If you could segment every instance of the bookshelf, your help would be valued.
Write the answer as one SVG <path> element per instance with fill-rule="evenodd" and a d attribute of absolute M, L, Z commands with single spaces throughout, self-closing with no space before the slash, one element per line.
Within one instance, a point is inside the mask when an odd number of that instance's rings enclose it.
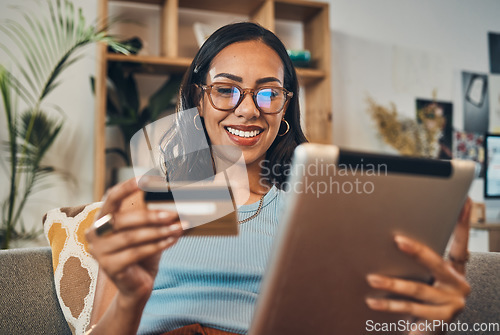
<path fill-rule="evenodd" d="M 472 223 L 470 228 L 475 229 L 484 230 L 488 232 L 489 244 L 489 251 L 492 252 L 500 252 L 500 223 Z"/>
<path fill-rule="evenodd" d="M 280 33 L 277 28 L 280 22 L 290 22 L 301 27 L 303 39 L 303 48 L 311 51 L 314 67 L 308 68 L 296 68 L 305 102 L 302 107 L 306 135 L 311 142 L 332 143 L 331 62 L 329 18 L 329 4 L 324 2 L 301 0 L 210 0 L 121 0 L 119 3 L 128 4 L 130 3 L 156 7 L 159 12 L 159 40 L 147 42 L 158 47 L 159 55 L 140 55 L 127 56 L 108 53 L 105 45 L 99 45 L 97 49 L 97 67 L 95 85 L 96 96 L 95 119 L 94 201 L 100 200 L 105 191 L 106 157 L 106 102 L 107 90 L 106 85 L 107 67 L 110 62 L 128 62 L 142 64 L 137 71 L 148 73 L 182 73 L 188 68 L 194 54 L 186 55 L 182 48 L 185 38 L 181 38 L 181 15 L 183 10 L 194 10 L 200 12 L 228 14 L 258 23 L 274 32 L 281 38 Z M 98 0 L 98 18 L 105 18 L 109 16 L 109 3 L 118 3 L 112 0 Z"/>

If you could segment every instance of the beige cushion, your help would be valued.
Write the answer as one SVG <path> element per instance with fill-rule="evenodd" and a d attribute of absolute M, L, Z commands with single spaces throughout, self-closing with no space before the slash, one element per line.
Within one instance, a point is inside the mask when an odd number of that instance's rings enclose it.
<path fill-rule="evenodd" d="M 89 323 L 94 296 L 98 269 L 98 264 L 88 252 L 85 232 L 94 221 L 94 217 L 100 209 L 102 203 L 94 203 L 86 206 L 66 208 L 60 208 L 49 211 L 44 218 L 44 231 L 52 249 L 53 266 L 55 286 L 60 306 L 73 334 L 83 334 L 86 327 Z"/>

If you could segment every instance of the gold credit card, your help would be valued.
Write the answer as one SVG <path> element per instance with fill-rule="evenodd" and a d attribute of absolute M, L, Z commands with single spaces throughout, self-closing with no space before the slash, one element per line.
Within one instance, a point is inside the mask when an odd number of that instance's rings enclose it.
<path fill-rule="evenodd" d="M 144 199 L 148 209 L 157 210 L 170 210 L 178 212 L 181 223 L 185 231 L 183 235 L 192 236 L 227 236 L 238 235 L 238 228 L 236 208 L 232 193 L 229 187 L 225 185 L 211 183 L 167 184 L 164 180 L 160 180 L 152 178 L 148 178 L 140 182 L 140 187 L 144 192 Z"/>

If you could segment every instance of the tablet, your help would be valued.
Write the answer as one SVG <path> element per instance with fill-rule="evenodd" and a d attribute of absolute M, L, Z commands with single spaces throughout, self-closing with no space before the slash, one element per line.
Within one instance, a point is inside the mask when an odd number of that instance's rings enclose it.
<path fill-rule="evenodd" d="M 254 335 L 271 334 L 275 335 L 308 334 L 377 334 L 386 326 L 398 327 L 406 323 L 407 316 L 369 310 L 364 297 L 385 295 L 370 288 L 365 279 L 367 274 L 376 273 L 427 282 L 432 279 L 427 270 L 397 249 L 393 236 L 400 233 L 425 243 L 437 252 L 443 254 L 472 182 L 478 172 L 476 162 L 455 160 L 448 161 L 412 158 L 345 151 L 333 145 L 303 144 L 295 150 L 279 229 L 263 282 L 249 334 Z M 396 327 L 394 334 L 403 329 Z"/>

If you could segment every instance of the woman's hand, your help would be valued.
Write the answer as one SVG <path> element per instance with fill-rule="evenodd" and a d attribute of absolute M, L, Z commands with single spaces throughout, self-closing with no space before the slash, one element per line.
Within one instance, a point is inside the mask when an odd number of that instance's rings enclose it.
<path fill-rule="evenodd" d="M 108 214 L 112 214 L 112 233 L 99 236 L 94 229 L 90 229 L 85 233 L 89 244 L 89 251 L 99 264 L 100 268 L 114 284 L 122 298 L 132 305 L 143 304 L 147 301 L 152 291 L 154 280 L 158 270 L 158 266 L 162 251 L 176 243 L 182 232 L 182 228 L 176 212 L 148 210 L 142 200 L 142 192 L 138 187 L 135 179 L 131 179 L 110 189 L 105 198 L 103 206 L 98 218 Z M 124 204 L 126 199 L 134 196 L 138 199 L 132 208 L 125 208 Z"/>
<path fill-rule="evenodd" d="M 371 287 L 414 299 L 418 301 L 402 300 L 378 299 L 367 298 L 366 301 L 369 307 L 375 310 L 392 312 L 411 315 L 422 320 L 442 320 L 449 323 L 464 307 L 466 299 L 470 291 L 470 287 L 465 278 L 465 263 L 468 253 L 467 248 L 471 202 L 469 198 L 462 210 L 458 223 L 455 229 L 454 236 L 450 250 L 450 261 L 446 261 L 427 246 L 411 239 L 400 235 L 394 237 L 397 245 L 401 250 L 429 269 L 435 279 L 432 285 L 419 282 L 411 281 L 371 274 L 367 278 L 368 282 Z"/>

